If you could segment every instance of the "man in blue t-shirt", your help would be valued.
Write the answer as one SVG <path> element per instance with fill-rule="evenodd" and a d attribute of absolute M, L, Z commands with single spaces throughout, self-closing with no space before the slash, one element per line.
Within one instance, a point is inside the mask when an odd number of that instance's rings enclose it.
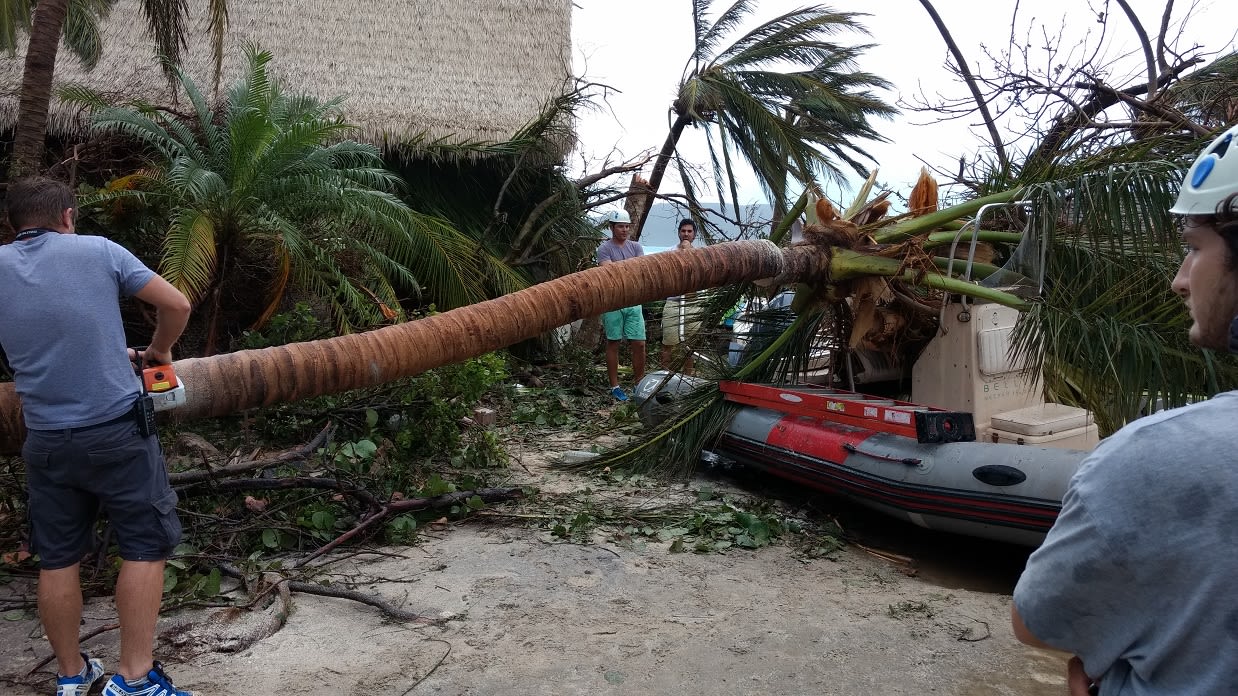
<path fill-rule="evenodd" d="M 180 539 L 181 528 L 157 436 L 140 434 L 136 406 L 142 389 L 131 360 L 153 364 L 171 364 L 171 349 L 186 325 L 191 309 L 186 297 L 121 246 L 101 237 L 75 235 L 76 200 L 69 186 L 42 177 L 12 181 L 7 188 L 7 213 L 17 238 L 0 252 L 0 342 L 11 365 L 27 431 L 22 453 L 26 465 L 31 546 L 39 558 L 38 603 L 41 621 L 58 663 L 58 696 L 84 696 L 103 674 L 101 662 L 81 652 L 78 640 L 82 606 L 78 564 L 91 545 L 96 514 L 101 506 L 114 530 L 123 562 L 115 588 L 122 642 L 118 672 L 104 687 L 104 696 L 133 693 L 181 695 L 153 657 L 154 633 L 162 596 L 164 563 Z M 118 302 L 122 296 L 133 296 L 155 307 L 158 321 L 149 346 L 140 356 L 128 350 Z"/>
<path fill-rule="evenodd" d="M 1238 597 L 1233 588 L 1238 569 L 1238 466 L 1234 465 L 1238 444 L 1238 390 L 1195 404 L 1141 418 L 1104 440 L 1084 462 L 1068 486 L 1061 514 L 1041 547 L 1031 556 L 1013 595 L 1012 620 L 1015 636 L 1027 643 L 1074 653 L 1067 670 L 1071 695 L 1210 695 L 1238 693 Z M 1192 165 L 1171 212 L 1182 216 L 1182 237 L 1187 253 L 1171 287 L 1185 302 L 1193 322 L 1188 337 L 1201 348 L 1238 352 L 1238 141 L 1238 125 L 1211 143 Z"/>
<path fill-rule="evenodd" d="M 644 376 L 646 359 L 645 326 L 641 306 L 637 305 L 603 313 L 602 322 L 607 341 L 606 348 L 606 361 L 612 396 L 618 401 L 628 401 L 628 396 L 619 384 L 618 373 L 619 344 L 624 340 L 628 340 L 633 362 L 634 383 L 639 383 Z M 624 211 L 611 212 L 607 217 L 611 238 L 602 242 L 597 249 L 597 258 L 599 266 L 645 255 L 640 244 L 628 238 L 631 228 L 629 215 Z"/>

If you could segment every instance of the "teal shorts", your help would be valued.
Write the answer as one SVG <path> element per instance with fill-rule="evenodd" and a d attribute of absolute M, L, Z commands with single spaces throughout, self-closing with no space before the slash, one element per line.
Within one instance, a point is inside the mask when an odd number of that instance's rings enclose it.
<path fill-rule="evenodd" d="M 646 341 L 646 333 L 642 309 L 639 305 L 624 308 L 602 314 L 602 321 L 605 333 L 607 339 L 613 341 L 625 339 L 636 341 Z"/>

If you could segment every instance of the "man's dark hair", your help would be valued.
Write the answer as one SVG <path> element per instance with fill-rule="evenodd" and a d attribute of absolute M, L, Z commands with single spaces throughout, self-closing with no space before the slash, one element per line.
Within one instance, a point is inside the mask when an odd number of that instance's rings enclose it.
<path fill-rule="evenodd" d="M 1238 192 L 1227 197 L 1218 204 L 1214 218 L 1217 232 L 1225 242 L 1228 253 L 1228 266 L 1230 270 L 1238 272 Z"/>
<path fill-rule="evenodd" d="M 683 218 L 679 223 L 677 229 L 681 229 L 685 225 L 690 225 L 695 233 L 696 229 L 696 225 L 694 220 L 690 218 Z"/>
<path fill-rule="evenodd" d="M 29 177 L 10 182 L 7 189 L 6 200 L 6 208 L 10 223 L 15 231 L 39 227 L 55 227 L 60 225 L 62 212 L 66 209 L 77 207 L 76 197 L 68 185 L 62 182 L 44 177 Z"/>

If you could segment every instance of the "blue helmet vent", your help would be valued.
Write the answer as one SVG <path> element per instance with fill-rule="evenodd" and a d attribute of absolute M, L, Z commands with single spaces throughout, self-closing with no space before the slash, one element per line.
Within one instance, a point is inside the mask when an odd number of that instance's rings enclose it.
<path fill-rule="evenodd" d="M 1210 150 L 1209 154 L 1213 154 L 1218 158 L 1224 157 L 1233 138 L 1233 134 L 1227 134 Z"/>
<path fill-rule="evenodd" d="M 1198 189 L 1204 182 L 1213 170 L 1217 159 L 1216 155 L 1211 155 L 1200 160 L 1191 175 L 1191 186 Z"/>

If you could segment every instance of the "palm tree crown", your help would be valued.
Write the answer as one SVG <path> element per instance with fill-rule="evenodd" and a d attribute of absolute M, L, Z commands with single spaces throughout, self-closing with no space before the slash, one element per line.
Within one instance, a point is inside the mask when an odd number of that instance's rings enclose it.
<path fill-rule="evenodd" d="M 707 14 L 710 0 L 694 0 L 692 7 L 695 36 L 694 46 L 671 110 L 673 117 L 671 131 L 650 177 L 649 186 L 656 193 L 685 126 L 705 126 L 719 199 L 728 200 L 724 182 L 734 182 L 733 168 L 738 157 L 750 165 L 773 203 L 785 204 L 788 181 L 811 181 L 820 177 L 839 178 L 839 162 L 859 173 L 868 174 L 861 160 L 868 157 L 857 141 L 881 139 L 869 119 L 893 115 L 896 111 L 873 92 L 890 86 L 884 79 L 856 69 L 855 62 L 868 45 L 846 46 L 833 39 L 843 32 L 864 32 L 856 13 L 835 12 L 821 5 L 801 8 L 773 18 L 740 35 L 730 45 L 724 43 L 756 9 L 756 0 L 737 0 L 710 23 Z M 690 179 L 681 164 L 681 176 L 692 197 Z M 733 183 L 728 197 L 737 204 Z M 644 223 L 643 212 L 636 230 Z"/>
<path fill-rule="evenodd" d="M 273 284 L 257 323 L 271 315 L 289 282 L 328 302 L 342 330 L 375 324 L 398 310 L 400 298 L 425 286 L 428 299 L 448 308 L 482 299 L 478 273 L 468 241 L 444 221 L 413 212 L 395 194 L 403 182 L 384 167 L 378 148 L 346 139 L 353 128 L 338 116 L 339 98 L 324 102 L 308 96 L 285 94 L 266 72 L 271 54 L 249 47 L 249 73 L 232 86 L 217 114 L 191 79 L 178 71 L 181 86 L 193 108 L 193 124 L 164 111 L 133 107 L 103 109 L 96 117 L 96 127 L 136 138 L 159 154 L 135 188 L 145 192 L 117 191 L 102 197 L 134 195 L 165 210 L 168 217 L 160 273 L 199 306 L 228 284 L 254 280 L 236 275 L 240 258 L 263 259 Z"/>

